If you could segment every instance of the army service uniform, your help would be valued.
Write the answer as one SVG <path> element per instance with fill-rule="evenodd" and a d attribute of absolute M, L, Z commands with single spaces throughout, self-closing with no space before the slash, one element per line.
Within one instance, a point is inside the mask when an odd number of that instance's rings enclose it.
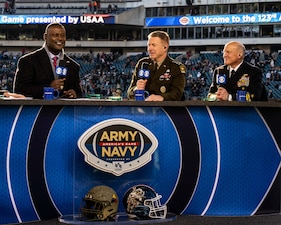
<path fill-rule="evenodd" d="M 178 62 L 171 58 L 172 57 L 167 56 L 158 69 L 154 72 L 154 62 L 148 57 L 143 58 L 139 60 L 135 68 L 130 85 L 127 92 L 129 100 L 134 98 L 134 91 L 136 88 L 136 83 L 138 79 L 147 79 L 146 87 L 145 90 L 149 92 L 149 94 L 161 95 L 165 101 L 175 101 L 184 100 L 184 90 L 186 82 L 186 67 L 182 63 Z M 149 77 L 144 77 L 140 78 L 140 72 L 144 71 L 148 72 Z"/>

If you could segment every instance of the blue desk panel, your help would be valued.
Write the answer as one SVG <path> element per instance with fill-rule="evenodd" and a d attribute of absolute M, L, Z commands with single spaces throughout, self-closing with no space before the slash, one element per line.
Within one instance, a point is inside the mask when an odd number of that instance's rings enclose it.
<path fill-rule="evenodd" d="M 280 182 L 281 108 L 251 107 L 181 106 L 177 107 L 165 106 L 123 106 L 73 105 L 0 105 L 1 138 L 0 173 L 1 190 L 0 195 L 0 224 L 18 223 L 55 218 L 64 215 L 79 213 L 82 199 L 89 189 L 97 185 L 106 185 L 112 187 L 119 196 L 119 211 L 124 212 L 122 198 L 127 189 L 136 184 L 146 184 L 154 188 L 162 197 L 161 202 L 167 204 L 168 211 L 177 214 L 224 216 L 241 216 L 280 212 Z M 121 141 L 115 136 L 111 139 L 119 143 L 121 147 L 112 148 L 106 147 L 105 149 L 113 150 L 107 158 L 108 162 L 101 161 L 100 165 L 106 165 L 107 171 L 100 169 L 99 165 L 95 166 L 85 162 L 85 156 L 78 143 L 82 136 L 86 140 L 85 147 L 93 154 L 101 149 L 101 131 L 115 131 L 111 134 L 124 134 Z M 133 141 L 126 134 L 136 131 L 141 135 L 134 153 L 130 152 L 131 148 L 125 146 Z M 121 167 L 110 172 L 110 168 L 118 165 Z M 148 161 L 140 163 L 144 158 Z"/>

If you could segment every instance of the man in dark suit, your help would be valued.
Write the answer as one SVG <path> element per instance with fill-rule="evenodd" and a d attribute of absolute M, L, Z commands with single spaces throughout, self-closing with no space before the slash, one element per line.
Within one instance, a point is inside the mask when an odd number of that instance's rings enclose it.
<path fill-rule="evenodd" d="M 166 32 L 162 31 L 154 31 L 148 35 L 147 49 L 148 51 L 149 57 L 145 57 L 139 60 L 135 68 L 131 81 L 130 85 L 127 91 L 128 96 L 129 100 L 134 98 L 135 90 L 144 90 L 148 91 L 150 95 L 144 100 L 149 101 L 175 101 L 184 100 L 184 90 L 186 78 L 186 67 L 181 63 L 176 61 L 168 56 L 169 40 L 170 40 L 169 36 Z M 157 69 L 155 68 L 157 64 Z M 144 76 L 141 75 L 144 73 Z"/>
<path fill-rule="evenodd" d="M 82 93 L 80 83 L 79 71 L 80 67 L 78 63 L 65 54 L 64 50 L 66 39 L 66 31 L 64 26 L 59 23 L 51 23 L 46 27 L 44 35 L 44 41 L 43 47 L 21 57 L 18 62 L 14 81 L 13 92 L 38 99 L 43 98 L 43 87 L 53 87 L 60 91 L 60 97 L 73 98 L 81 97 Z M 58 65 L 67 71 L 65 77 L 60 77 L 56 71 Z M 54 65 L 54 57 L 56 57 L 56 65 Z"/>
<path fill-rule="evenodd" d="M 224 61 L 224 65 L 221 66 L 215 69 L 213 75 L 212 83 L 209 89 L 208 98 L 213 100 L 226 101 L 237 100 L 236 97 L 237 91 L 241 90 L 245 90 L 248 94 L 249 101 L 263 101 L 267 100 L 267 96 L 265 88 L 262 82 L 262 72 L 259 68 L 244 61 L 245 53 L 245 46 L 241 43 L 237 41 L 228 42 L 224 47 L 223 54 Z"/>

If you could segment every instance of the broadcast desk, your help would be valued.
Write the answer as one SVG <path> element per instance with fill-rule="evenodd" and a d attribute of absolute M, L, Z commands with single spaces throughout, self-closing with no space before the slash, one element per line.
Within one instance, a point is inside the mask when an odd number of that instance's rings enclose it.
<path fill-rule="evenodd" d="M 119 198 L 119 211 L 124 212 L 122 198 L 127 189 L 136 184 L 150 185 L 157 193 L 162 195 L 161 203 L 167 205 L 168 211 L 177 214 L 187 214 L 207 216 L 240 216 L 273 213 L 280 213 L 280 186 L 281 106 L 280 102 L 252 102 L 248 103 L 232 102 L 209 102 L 199 101 L 165 102 L 107 101 L 98 100 L 79 99 L 77 100 L 0 100 L 1 139 L 0 176 L 1 187 L 0 200 L 0 224 L 17 223 L 55 218 L 61 215 L 79 214 L 82 200 L 87 191 L 97 185 L 107 185 L 115 190 Z"/>

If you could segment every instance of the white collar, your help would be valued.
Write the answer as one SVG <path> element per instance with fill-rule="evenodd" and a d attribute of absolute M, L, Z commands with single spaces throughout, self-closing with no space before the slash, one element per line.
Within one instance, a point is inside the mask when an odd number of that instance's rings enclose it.
<path fill-rule="evenodd" d="M 228 66 L 228 70 L 231 72 L 233 70 L 236 72 L 243 62 L 243 61 L 239 64 L 234 68 L 233 68 L 230 66 Z"/>

